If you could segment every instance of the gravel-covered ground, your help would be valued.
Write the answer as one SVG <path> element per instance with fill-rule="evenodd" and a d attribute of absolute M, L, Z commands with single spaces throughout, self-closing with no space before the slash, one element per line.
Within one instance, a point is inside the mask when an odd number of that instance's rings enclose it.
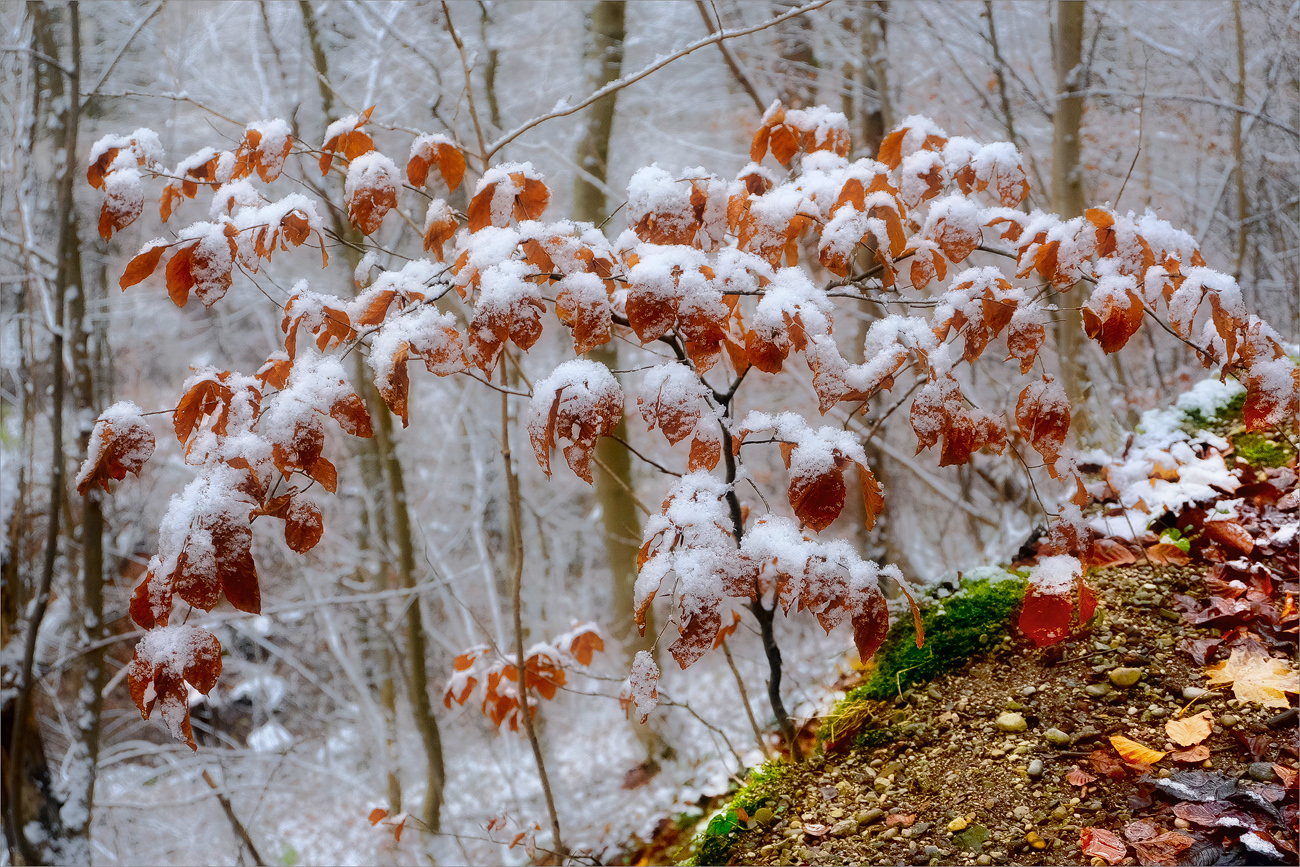
<path fill-rule="evenodd" d="M 1208 759 L 1198 765 L 1179 765 L 1166 758 L 1150 770 L 1157 780 L 1197 767 L 1235 777 L 1276 780 L 1270 761 L 1296 767 L 1296 713 L 1242 704 L 1223 691 L 1198 694 L 1207 681 L 1187 653 L 1177 648 L 1184 638 L 1207 637 L 1212 631 L 1187 625 L 1173 607 L 1172 593 L 1202 596 L 1201 567 L 1135 565 L 1098 572 L 1093 579 L 1104 613 L 1093 630 L 1052 648 L 1036 651 L 1022 638 L 1009 637 L 965 666 L 874 710 L 875 720 L 900 727 L 903 738 L 882 746 L 815 758 L 772 783 L 775 797 L 737 833 L 728 857 L 737 864 L 1090 864 L 1080 845 L 1080 829 L 1096 826 L 1122 835 L 1133 820 L 1147 817 L 1157 833 L 1188 828 L 1188 823 L 1169 812 L 1174 800 L 1151 797 L 1136 772 L 1126 769 L 1121 780 L 1104 777 L 1090 761 L 1090 752 L 1099 748 L 1114 757 L 1108 736 L 1122 735 L 1157 750 L 1173 751 L 1163 724 L 1191 704 L 1185 716 L 1209 709 L 1214 717 Z M 1084 787 L 1072 785 L 1066 777 L 1076 766 L 1098 779 Z M 1254 762 L 1234 732 L 1253 739 L 1263 763 Z M 1285 803 L 1296 803 L 1293 787 Z"/>

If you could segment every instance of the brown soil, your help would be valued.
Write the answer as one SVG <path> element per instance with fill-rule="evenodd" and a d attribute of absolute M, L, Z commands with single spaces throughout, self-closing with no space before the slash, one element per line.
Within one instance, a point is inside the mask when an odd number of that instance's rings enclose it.
<path fill-rule="evenodd" d="M 1200 669 L 1178 646 L 1184 637 L 1205 637 L 1213 631 L 1187 625 L 1171 607 L 1173 592 L 1201 596 L 1201 568 L 1141 566 L 1110 569 L 1093 576 L 1104 613 L 1094 631 L 1040 652 L 1020 638 L 1009 638 L 964 668 L 879 707 L 873 715 L 899 726 L 905 737 L 882 747 L 814 758 L 777 781 L 773 817 L 765 826 L 752 819 L 730 849 L 731 864 L 1090 864 L 1079 843 L 1082 827 L 1101 827 L 1121 834 L 1134 818 L 1147 818 L 1159 833 L 1186 826 L 1171 813 L 1168 799 L 1143 807 L 1136 772 L 1117 780 L 1104 777 L 1089 763 L 1089 752 L 1099 748 L 1115 756 L 1107 737 L 1121 734 L 1156 750 L 1171 750 L 1163 724 L 1185 710 L 1184 688 L 1206 685 Z M 1252 759 L 1232 732 L 1268 738 L 1262 759 L 1296 766 L 1296 720 L 1277 721 L 1278 710 L 1243 704 L 1221 691 L 1197 699 L 1186 715 L 1209 709 L 1216 723 L 1206 743 L 1212 757 L 1199 766 L 1233 777 L 1244 776 Z M 1119 666 L 1142 669 L 1141 681 L 1098 698 L 1084 692 L 1089 685 L 1109 684 L 1108 673 Z M 995 722 L 1005 712 L 1020 713 L 1027 726 L 1021 733 L 1000 731 Z M 1083 790 L 1067 782 L 1066 775 L 1077 765 L 1099 779 Z M 1185 767 L 1164 759 L 1150 773 L 1163 777 Z M 1069 743 L 1052 744 L 1046 734 L 1052 727 L 1069 736 Z M 1043 763 L 1037 780 L 1028 773 L 1034 759 Z"/>

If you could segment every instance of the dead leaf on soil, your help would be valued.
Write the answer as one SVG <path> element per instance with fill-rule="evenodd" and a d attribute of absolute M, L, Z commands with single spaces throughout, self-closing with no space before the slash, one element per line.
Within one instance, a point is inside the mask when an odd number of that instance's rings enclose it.
<path fill-rule="evenodd" d="M 1084 827 L 1080 833 L 1080 841 L 1084 854 L 1105 860 L 1108 864 L 1115 865 L 1124 860 L 1127 854 L 1127 848 L 1123 840 L 1111 831 L 1100 828 Z"/>
<path fill-rule="evenodd" d="M 1210 752 L 1207 746 L 1201 745 L 1197 745 L 1188 749 L 1172 752 L 1169 757 L 1176 763 L 1189 764 L 1198 764 L 1210 758 Z"/>
<path fill-rule="evenodd" d="M 1286 662 L 1259 652 L 1246 652 L 1234 647 L 1228 660 L 1206 668 L 1205 673 L 1212 685 L 1231 684 L 1235 697 L 1241 701 L 1253 701 L 1268 707 L 1286 708 L 1290 705 L 1285 693 L 1300 693 L 1300 674 L 1290 668 Z"/>
<path fill-rule="evenodd" d="M 1072 785 L 1078 787 L 1086 786 L 1089 783 L 1094 782 L 1097 778 L 1089 774 L 1076 766 L 1067 773 L 1067 781 Z"/>
<path fill-rule="evenodd" d="M 1145 764 L 1150 765 L 1160 761 L 1167 754 L 1149 748 L 1142 744 L 1121 735 L 1109 737 L 1110 742 L 1120 756 L 1127 762 L 1137 764 Z"/>
<path fill-rule="evenodd" d="M 1182 747 L 1187 747 L 1198 744 L 1209 736 L 1213 720 L 1212 713 L 1207 710 L 1185 719 L 1176 719 L 1167 721 L 1164 728 L 1172 741 Z"/>
<path fill-rule="evenodd" d="M 892 827 L 896 826 L 909 827 L 915 823 L 916 819 L 916 815 L 912 814 L 891 814 L 886 816 L 885 823 L 887 827 Z"/>
<path fill-rule="evenodd" d="M 1145 867 L 1174 867 L 1180 863 L 1179 855 L 1195 842 L 1192 838 L 1176 832 L 1169 832 L 1134 845 L 1139 863 Z"/>

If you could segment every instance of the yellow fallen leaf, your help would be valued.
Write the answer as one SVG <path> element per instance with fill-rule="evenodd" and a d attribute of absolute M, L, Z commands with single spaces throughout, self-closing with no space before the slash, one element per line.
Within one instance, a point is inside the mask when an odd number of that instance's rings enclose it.
<path fill-rule="evenodd" d="M 1123 736 L 1116 735 L 1109 738 L 1112 745 L 1122 758 L 1129 763 L 1150 765 L 1160 761 L 1167 754 L 1149 748 L 1140 743 Z"/>
<path fill-rule="evenodd" d="M 1257 702 L 1265 707 L 1286 708 L 1290 705 L 1285 693 L 1300 693 L 1300 672 L 1291 669 L 1285 661 L 1271 657 L 1259 651 L 1243 652 L 1240 648 L 1232 649 L 1229 659 L 1204 669 L 1212 685 L 1231 684 L 1235 697 L 1241 701 Z"/>
<path fill-rule="evenodd" d="M 1209 736 L 1213 720 L 1211 712 L 1207 710 L 1189 718 L 1170 720 L 1165 723 L 1166 731 L 1172 741 L 1180 746 L 1188 747 L 1199 743 Z"/>

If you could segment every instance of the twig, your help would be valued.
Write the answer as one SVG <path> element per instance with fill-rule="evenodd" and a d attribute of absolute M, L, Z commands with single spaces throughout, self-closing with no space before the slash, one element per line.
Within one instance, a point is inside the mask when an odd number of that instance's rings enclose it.
<path fill-rule="evenodd" d="M 478 116 L 473 91 L 471 71 L 463 42 L 460 38 L 455 29 L 447 3 L 443 0 L 442 7 L 447 24 L 448 31 L 459 53 L 465 82 L 466 95 L 468 106 L 477 137 L 483 169 L 486 173 L 489 159 L 496 149 L 489 153 L 486 148 L 485 142 Z"/>
<path fill-rule="evenodd" d="M 635 83 L 681 58 L 702 48 L 729 39 L 754 33 L 828 5 L 832 0 L 815 0 L 753 27 L 730 31 L 722 31 L 692 43 L 681 49 L 657 60 L 637 73 L 621 78 L 597 90 L 576 104 L 559 107 L 545 114 L 538 116 L 507 133 L 487 148 L 486 157 L 490 158 L 507 144 L 526 132 L 547 121 L 577 113 L 611 93 Z"/>
<path fill-rule="evenodd" d="M 729 648 L 728 641 L 724 638 L 721 642 L 725 657 L 736 681 L 742 700 L 743 705 L 752 728 L 759 747 L 763 754 L 765 759 L 770 760 L 771 754 L 754 715 L 743 680 Z"/>
<path fill-rule="evenodd" d="M 213 791 L 228 819 L 232 828 L 241 842 L 247 848 L 256 865 L 266 865 L 244 826 L 234 811 L 231 802 L 214 780 L 208 770 L 204 769 L 202 773 L 202 778 Z"/>
<path fill-rule="evenodd" d="M 753 84 L 745 74 L 732 54 L 723 41 L 719 40 L 717 44 L 727 66 L 735 79 L 750 97 L 760 115 L 765 113 L 766 107 Z M 719 20 L 715 26 L 704 0 L 696 0 L 696 6 L 710 35 L 716 35 L 721 25 L 721 16 L 714 6 L 714 13 Z"/>

